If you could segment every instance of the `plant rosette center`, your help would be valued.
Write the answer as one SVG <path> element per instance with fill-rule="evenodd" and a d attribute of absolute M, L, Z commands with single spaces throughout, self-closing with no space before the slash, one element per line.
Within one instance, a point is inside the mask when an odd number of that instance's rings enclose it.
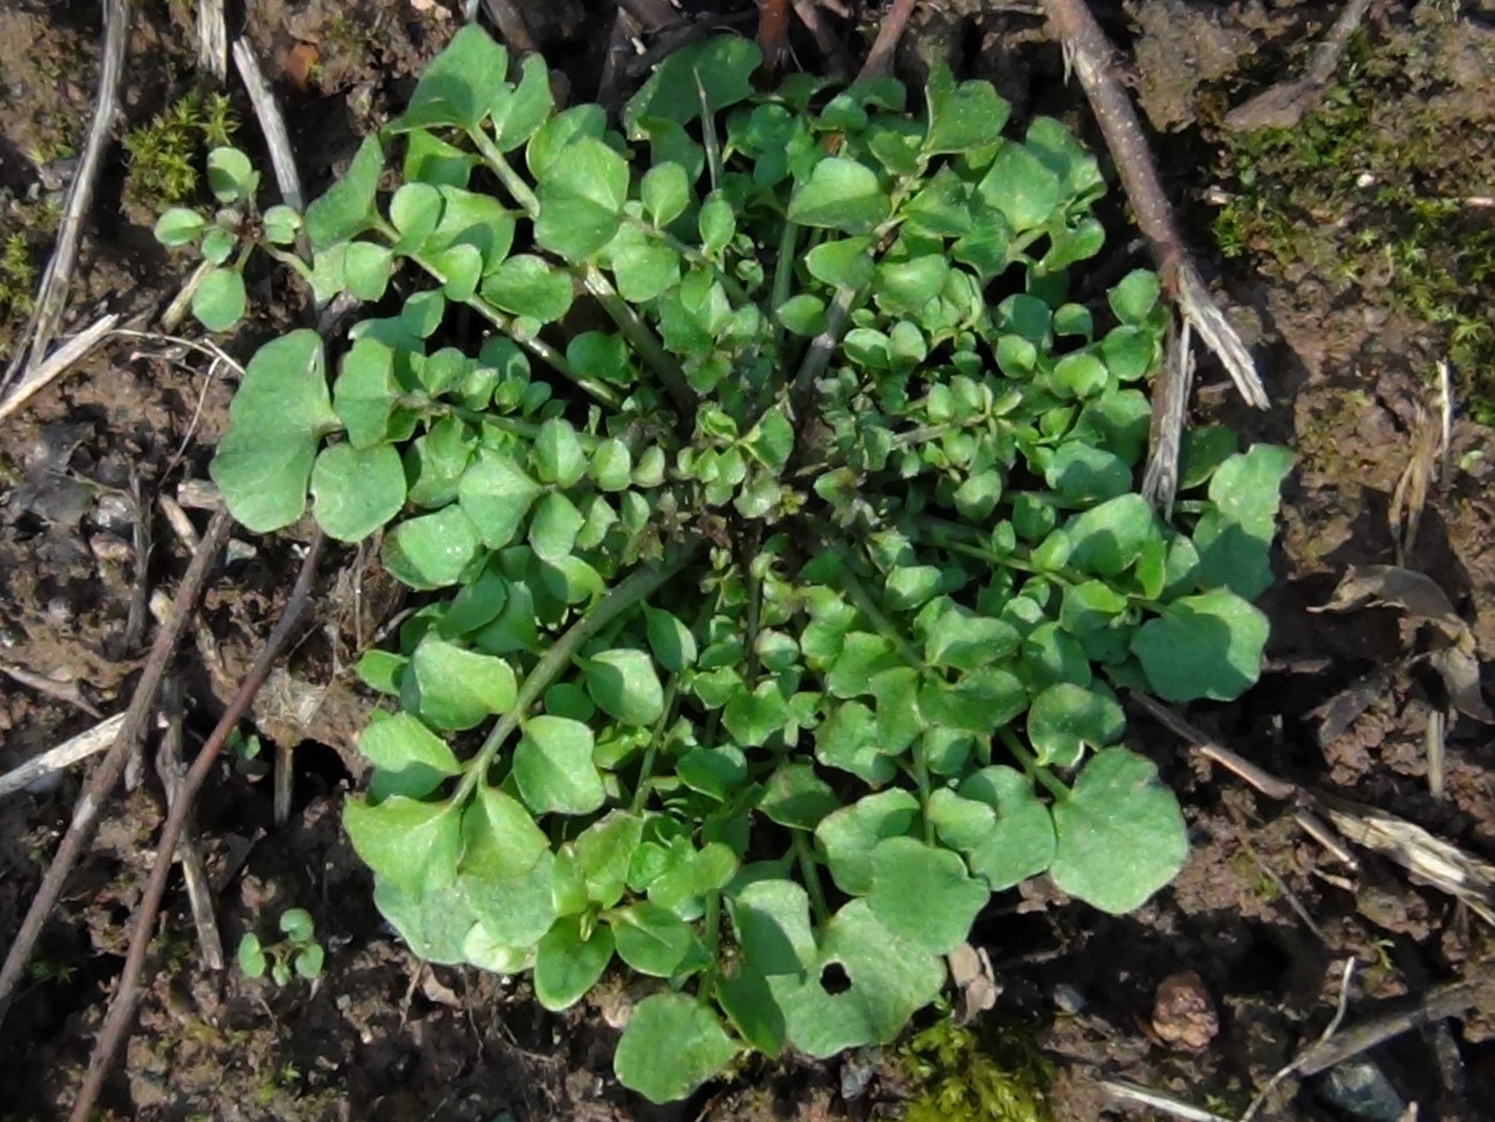
<path fill-rule="evenodd" d="M 382 565 L 423 599 L 392 649 L 366 652 L 358 673 L 388 699 L 358 740 L 372 776 L 343 818 L 357 852 L 375 873 L 377 906 L 422 958 L 532 976 L 538 1001 L 556 1011 L 582 999 L 615 961 L 658 984 L 636 1007 L 615 1053 L 619 1079 L 655 1102 L 683 1098 L 746 1051 L 823 1056 L 891 1040 L 945 985 L 945 962 L 992 895 L 1046 872 L 1065 893 L 1112 914 L 1135 909 L 1176 874 L 1187 852 L 1183 816 L 1149 758 L 1125 746 L 1120 689 L 1176 700 L 1236 698 L 1257 679 L 1268 623 L 1251 601 L 1271 580 L 1268 556 L 1287 453 L 1211 427 L 1188 435 L 1174 520 L 1162 520 L 1136 490 L 1151 414 L 1141 385 L 1158 364 L 1169 316 L 1152 273 L 1135 271 L 1093 305 L 1070 299 L 1072 275 L 1104 242 L 1091 208 L 1105 188 L 1095 160 L 1054 120 L 1034 119 L 1021 139 L 1002 136 L 1009 110 L 990 85 L 934 71 L 917 111 L 887 78 L 846 89 L 800 74 L 769 95 L 753 92 L 754 45 L 720 37 L 667 58 L 623 111 L 621 134 L 595 104 L 555 110 L 544 63 L 527 58 L 511 83 L 505 50 L 469 26 L 428 67 L 405 114 L 365 142 L 345 176 L 305 211 L 306 275 L 321 298 L 348 291 L 381 313 L 350 328 L 329 387 L 324 342 L 307 330 L 268 342 L 250 361 L 211 470 L 237 520 L 265 533 L 311 516 L 335 540 L 381 539 Z"/>

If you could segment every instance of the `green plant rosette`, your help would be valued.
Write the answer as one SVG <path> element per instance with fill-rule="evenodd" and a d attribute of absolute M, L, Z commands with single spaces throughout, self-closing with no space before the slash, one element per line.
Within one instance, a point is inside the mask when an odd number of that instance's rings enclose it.
<path fill-rule="evenodd" d="M 355 849 L 375 872 L 377 905 L 421 957 L 511 973 L 532 969 L 537 998 L 552 1010 L 580 1001 L 613 963 L 658 981 L 623 1033 L 615 1060 L 621 1082 L 660 1102 L 685 1096 L 747 1051 L 824 1055 L 890 1041 L 945 985 L 943 956 L 963 942 L 991 894 L 1045 872 L 1068 894 L 1114 914 L 1137 908 L 1177 873 L 1187 850 L 1182 814 L 1148 758 L 1123 744 L 1122 689 L 1178 700 L 1235 698 L 1256 680 L 1268 627 L 1258 608 L 1287 454 L 1210 428 L 1190 434 L 1174 521 L 1163 521 L 1136 490 L 1151 414 L 1141 383 L 1157 366 L 1169 317 L 1151 272 L 1130 273 L 1098 304 L 1071 300 L 1071 278 L 1104 242 L 1091 208 L 1105 188 L 1095 160 L 1055 120 L 1034 119 L 1021 139 L 1002 135 L 1009 109 L 990 86 L 934 71 L 917 110 L 888 78 L 843 89 L 799 74 L 770 95 L 753 92 L 754 45 L 720 37 L 667 58 L 624 110 L 620 134 L 592 104 L 555 111 L 544 64 L 528 58 L 512 80 L 505 50 L 470 26 L 429 66 L 404 114 L 363 145 L 347 174 L 304 214 L 319 295 L 348 291 L 378 305 L 332 356 L 309 330 L 271 341 L 250 362 L 212 471 L 237 519 L 270 532 L 310 514 L 336 540 L 381 539 L 383 566 L 428 602 L 402 624 L 397 648 L 366 653 L 361 677 L 389 700 L 359 738 L 373 775 L 343 817 Z"/>

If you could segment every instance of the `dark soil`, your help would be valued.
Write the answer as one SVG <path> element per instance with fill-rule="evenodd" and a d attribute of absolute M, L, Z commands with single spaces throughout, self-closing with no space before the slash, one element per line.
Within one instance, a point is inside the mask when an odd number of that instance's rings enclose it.
<path fill-rule="evenodd" d="M 1452 355 L 1458 402 L 1450 451 L 1405 564 L 1437 581 L 1468 625 L 1483 660 L 1495 655 L 1495 460 L 1488 381 L 1476 376 L 1492 291 L 1409 284 L 1428 255 L 1463 284 L 1495 281 L 1472 257 L 1495 243 L 1495 212 L 1477 201 L 1495 189 L 1495 10 L 1487 0 L 1376 1 L 1320 108 L 1271 144 L 1227 130 L 1224 111 L 1300 71 L 1338 8 L 1317 0 L 1216 4 L 1193 0 L 1103 1 L 1096 13 L 1129 59 L 1166 182 L 1190 236 L 1249 335 L 1275 404 L 1262 414 L 1240 408 L 1212 360 L 1203 361 L 1195 416 L 1296 448 L 1273 587 L 1263 602 L 1274 623 L 1268 670 L 1247 699 L 1191 713 L 1214 737 L 1275 774 L 1400 815 L 1475 856 L 1495 860 L 1495 768 L 1488 725 L 1450 717 L 1443 795 L 1429 794 L 1425 729 L 1448 700 L 1411 624 L 1387 607 L 1317 614 L 1348 567 L 1397 560 L 1391 501 L 1426 413 L 1436 414 L 1435 362 Z M 751 1065 L 691 1103 L 661 1111 L 627 1095 L 611 1075 L 610 1051 L 629 997 L 621 983 L 565 1017 L 542 1012 L 524 980 L 420 965 L 382 923 L 338 823 L 338 806 L 360 771 L 351 743 L 367 706 L 346 665 L 399 604 L 366 555 L 345 550 L 323 562 L 314 625 L 255 707 L 263 750 L 295 748 L 293 815 L 275 825 L 264 759 L 224 763 L 196 815 L 225 945 L 297 904 L 315 915 L 328 966 L 319 981 L 278 987 L 202 966 L 183 892 L 174 887 L 154 950 L 154 981 L 105 1102 L 113 1118 L 150 1119 L 890 1118 L 920 1086 L 902 1077 L 899 1047 L 826 1065 L 793 1058 Z M 1041 882 L 994 903 L 972 937 L 993 959 L 1001 993 L 988 1023 L 1037 1043 L 1054 1063 L 1053 1116 L 1090 1121 L 1110 1111 L 1100 1080 L 1121 1078 L 1237 1118 L 1266 1080 L 1330 1021 L 1344 958 L 1360 964 L 1351 1017 L 1375 1012 L 1379 1002 L 1490 967 L 1490 929 L 1467 910 L 1374 858 L 1347 869 L 1298 827 L 1291 812 L 1219 770 L 1193 765 L 1173 734 L 1139 717 L 1131 734 L 1180 792 L 1196 844 L 1182 876 L 1138 913 L 1115 920 L 1064 900 Z M 46 679 L 46 689 L 0 677 L 0 772 L 127 706 L 149 629 L 148 595 L 173 588 L 190 552 L 162 511 L 201 478 L 225 420 L 233 379 L 199 355 L 160 339 L 117 338 L 0 426 L 0 663 Z M 54 917 L 0 1038 L 0 1119 L 64 1117 L 123 959 L 126 926 L 150 866 L 163 804 L 149 765 L 133 790 L 118 797 Z M 229 10 L 277 85 L 308 189 L 325 186 L 365 132 L 392 114 L 458 19 L 447 0 L 250 0 Z M 39 276 L 94 98 L 101 25 L 90 0 L 0 2 L 0 245 L 13 238 Z M 151 208 L 133 194 L 123 140 L 199 84 L 189 2 L 138 3 L 115 138 L 86 229 L 70 305 L 75 326 L 106 309 L 153 321 L 186 279 L 183 265 L 153 245 Z M 1019 113 L 1056 112 L 1098 144 L 1086 106 L 1037 17 L 972 0 L 925 0 L 897 56 L 900 74 L 916 81 L 934 58 L 995 81 Z M 280 610 L 298 561 L 294 541 L 236 541 L 172 672 L 186 698 L 188 751 L 209 730 Z M 1495 1009 L 1484 1009 L 1367 1054 L 1423 1121 L 1495 1118 Z M 81 788 L 78 770 L 0 802 L 0 939 L 12 938 Z M 593 97 L 614 7 L 604 0 L 519 4 L 536 41 L 579 99 Z M 239 358 L 299 311 L 268 273 L 251 294 L 255 318 L 223 346 Z M 1458 205 L 1425 212 L 1394 207 L 1345 185 L 1401 169 L 1407 190 Z M 1345 1118 L 1313 1087 L 1287 1081 L 1260 1118 Z M 0 268 L 0 348 L 18 338 L 29 277 Z M 879 15 L 872 3 L 859 21 L 824 15 L 860 56 Z M 248 102 L 231 82 L 243 146 L 259 146 Z M 723 23 L 752 28 L 746 1 L 714 5 Z M 1440 138 L 1435 153 L 1412 154 L 1412 123 Z M 794 39 L 801 63 L 815 65 L 814 41 Z"/>

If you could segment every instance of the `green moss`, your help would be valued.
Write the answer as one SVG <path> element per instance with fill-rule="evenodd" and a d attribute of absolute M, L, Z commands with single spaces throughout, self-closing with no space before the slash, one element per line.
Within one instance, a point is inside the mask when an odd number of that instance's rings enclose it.
<path fill-rule="evenodd" d="M 943 1021 L 915 1035 L 896 1055 L 906 1075 L 925 1089 L 907 1105 L 906 1122 L 1051 1122 L 1047 1093 L 1053 1079 L 1053 1066 L 1039 1051 L 1032 1025 L 996 1022 L 978 1031 Z"/>
<path fill-rule="evenodd" d="M 1467 204 L 1467 197 L 1486 194 L 1495 177 L 1495 151 L 1488 142 L 1490 116 L 1476 92 L 1459 87 L 1449 69 L 1458 27 L 1444 6 L 1424 3 L 1406 26 L 1390 29 L 1384 41 L 1373 42 L 1359 33 L 1318 108 L 1294 127 L 1225 135 L 1221 171 L 1233 198 L 1217 213 L 1212 232 L 1225 255 L 1263 257 L 1267 270 L 1291 279 L 1308 270 L 1327 286 L 1332 298 L 1351 296 L 1367 304 L 1381 304 L 1424 323 L 1433 357 L 1446 357 L 1460 376 L 1460 396 L 1469 414 L 1487 423 L 1495 420 L 1495 322 L 1488 295 L 1495 282 L 1495 228 L 1486 209 Z"/>
<path fill-rule="evenodd" d="M 24 234 L 17 232 L 6 237 L 0 251 L 0 322 L 20 322 L 32 311 L 32 299 L 35 271 L 28 242 Z"/>
<path fill-rule="evenodd" d="M 190 200 L 198 184 L 198 166 L 207 149 L 230 143 L 239 123 L 227 97 L 218 93 L 203 97 L 194 93 L 180 98 L 146 125 L 130 131 L 124 139 L 128 170 L 125 187 L 125 201 L 157 210 Z"/>

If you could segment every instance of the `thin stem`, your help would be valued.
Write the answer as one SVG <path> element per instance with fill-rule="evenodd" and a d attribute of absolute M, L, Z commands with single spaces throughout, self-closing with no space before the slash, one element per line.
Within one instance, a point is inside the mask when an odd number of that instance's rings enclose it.
<path fill-rule="evenodd" d="M 594 297 L 628 340 L 654 371 L 682 414 L 682 420 L 693 424 L 697 405 L 697 397 L 676 360 L 664 348 L 657 336 L 637 315 L 629 304 L 622 299 L 604 275 L 594 265 L 588 264 L 573 269 L 590 295 Z"/>
<path fill-rule="evenodd" d="M 656 723 L 641 763 L 637 784 L 629 807 L 630 813 L 637 814 L 641 811 L 651 788 L 651 779 L 655 762 L 664 733 L 674 719 L 678 697 L 680 680 L 679 674 L 671 675 L 665 690 L 663 710 Z"/>
<path fill-rule="evenodd" d="M 786 218 L 780 238 L 773 280 L 770 310 L 775 310 L 788 300 L 793 279 L 796 248 L 800 227 Z M 783 329 L 776 316 L 771 316 L 771 333 L 770 346 L 773 353 L 777 351 Z"/>
<path fill-rule="evenodd" d="M 824 927 L 830 915 L 820 878 L 819 868 L 807 840 L 805 832 L 798 830 L 792 830 L 793 849 L 800 866 L 801 876 L 808 895 L 812 911 L 818 927 Z"/>
<path fill-rule="evenodd" d="M 704 1003 L 711 1001 L 716 981 L 716 976 L 719 968 L 720 914 L 721 889 L 712 889 L 706 894 L 703 919 L 706 952 L 708 964 L 702 974 L 697 993 L 698 999 Z"/>
<path fill-rule="evenodd" d="M 703 545 L 697 540 L 680 549 L 673 557 L 638 569 L 610 591 L 582 618 L 557 639 L 526 677 L 519 689 L 516 701 L 489 733 L 450 801 L 452 806 L 460 806 L 472 793 L 477 784 L 486 774 L 500 748 L 518 726 L 529 709 L 567 667 L 581 646 L 619 615 L 646 598 L 686 567 Z"/>
<path fill-rule="evenodd" d="M 1003 727 L 997 730 L 1006 747 L 1019 760 L 1028 776 L 1036 779 L 1049 790 L 1056 800 L 1067 801 L 1071 796 L 1070 791 L 1045 767 L 1037 762 L 1036 758 L 1008 727 Z"/>
<path fill-rule="evenodd" d="M 927 664 L 875 601 L 865 587 L 848 566 L 843 565 L 842 572 L 845 589 L 855 605 L 869 620 L 880 634 L 891 642 L 901 657 L 913 668 L 922 672 L 928 668 Z"/>
<path fill-rule="evenodd" d="M 870 291 L 870 286 L 857 290 L 842 287 L 828 310 L 825 329 L 813 339 L 807 350 L 792 384 L 791 399 L 798 403 L 804 402 L 815 381 L 826 369 L 833 353 L 840 342 L 852 309 L 863 302 Z"/>
<path fill-rule="evenodd" d="M 534 192 L 521 178 L 482 128 L 478 127 L 469 131 L 469 135 L 490 169 L 495 173 L 513 198 L 532 219 L 539 214 L 540 205 Z"/>

